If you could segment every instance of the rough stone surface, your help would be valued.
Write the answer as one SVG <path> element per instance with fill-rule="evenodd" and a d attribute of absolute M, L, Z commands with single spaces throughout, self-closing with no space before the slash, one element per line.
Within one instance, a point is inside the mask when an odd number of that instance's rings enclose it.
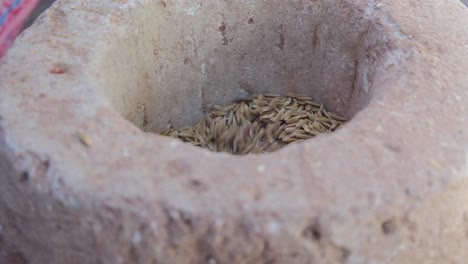
<path fill-rule="evenodd" d="M 288 263 L 466 263 L 468 256 L 468 17 L 467 8 L 458 0 L 433 0 L 227 1 L 63 0 L 56 3 L 22 34 L 0 64 L 0 263 Z M 294 91 L 309 94 L 332 110 L 353 118 L 343 130 L 263 155 L 239 157 L 207 151 L 144 131 L 154 131 L 168 124 L 181 125 L 193 122 L 211 105 L 224 103 L 249 93 Z"/>

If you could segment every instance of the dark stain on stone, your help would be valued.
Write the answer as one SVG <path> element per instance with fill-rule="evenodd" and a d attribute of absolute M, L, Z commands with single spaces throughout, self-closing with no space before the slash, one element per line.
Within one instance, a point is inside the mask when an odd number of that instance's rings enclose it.
<path fill-rule="evenodd" d="M 227 39 L 226 34 L 227 26 L 223 21 L 221 25 L 218 29 L 220 31 L 223 38 L 222 41 L 222 45 L 227 46 L 229 42 L 228 37 Z"/>
<path fill-rule="evenodd" d="M 190 216 L 182 212 L 181 213 L 182 220 L 185 226 L 189 228 L 189 230 L 193 231 L 195 226 L 194 225 L 193 221 Z"/>
<path fill-rule="evenodd" d="M 148 115 L 147 110 L 145 105 L 143 105 L 143 119 L 142 124 L 143 128 L 147 128 L 145 127 L 147 126 L 149 122 L 148 119 Z"/>
<path fill-rule="evenodd" d="M 225 32 L 227 27 L 225 23 L 223 22 L 219 28 L 220 33 L 221 32 Z"/>
<path fill-rule="evenodd" d="M 381 227 L 383 234 L 388 235 L 390 235 L 396 232 L 397 230 L 397 225 L 395 220 L 393 219 L 387 219 L 389 220 L 385 220 L 382 224 Z"/>
<path fill-rule="evenodd" d="M 43 160 L 38 168 L 37 175 L 40 177 L 45 177 L 47 174 L 49 170 L 50 166 L 50 162 L 47 158 L 46 160 Z"/>
<path fill-rule="evenodd" d="M 313 36 L 313 40 L 312 42 L 314 51 L 317 48 L 320 42 L 320 40 L 318 34 L 319 26 L 321 25 L 316 25 L 314 29 Z"/>
<path fill-rule="evenodd" d="M 285 42 L 284 27 L 285 26 L 281 24 L 278 28 L 278 31 L 280 35 L 279 36 L 279 42 L 277 46 L 279 47 L 282 52 L 284 50 Z"/>
<path fill-rule="evenodd" d="M 399 147 L 391 144 L 385 144 L 384 146 L 391 151 L 397 154 L 401 153 L 402 151 L 403 150 Z"/>
<path fill-rule="evenodd" d="M 411 189 L 408 187 L 406 187 L 405 190 L 405 195 L 410 196 L 412 196 Z"/>
<path fill-rule="evenodd" d="M 194 179 L 193 179 L 189 181 L 190 186 L 194 189 L 198 190 L 202 190 L 206 189 L 204 185 L 201 181 Z"/>
<path fill-rule="evenodd" d="M 202 87 L 200 92 L 201 96 L 201 106 L 203 113 L 207 113 L 211 111 L 211 106 L 208 102 L 207 94 L 205 92 L 205 87 Z"/>
<path fill-rule="evenodd" d="M 319 221 L 317 220 L 315 220 L 303 230 L 302 235 L 305 238 L 316 242 L 321 240 L 322 238 L 322 232 Z"/>
<path fill-rule="evenodd" d="M 191 184 L 194 186 L 200 186 L 201 184 L 201 182 L 197 180 L 191 180 Z"/>
<path fill-rule="evenodd" d="M 253 18 L 250 18 L 247 23 L 249 24 L 253 24 L 254 22 Z"/>
<path fill-rule="evenodd" d="M 24 183 L 23 184 L 28 182 L 30 178 L 29 172 L 28 171 L 24 171 L 20 174 L 19 179 L 20 183 Z"/>
<path fill-rule="evenodd" d="M 192 190 L 196 192 L 205 192 L 209 189 L 208 188 L 202 181 L 196 179 L 192 179 L 188 181 L 188 187 Z"/>
<path fill-rule="evenodd" d="M 160 5 L 164 8 L 166 8 L 167 4 L 163 1 L 160 1 Z"/>
<path fill-rule="evenodd" d="M 351 90 L 349 96 L 349 102 L 352 102 L 352 100 L 354 96 L 357 92 L 358 87 L 359 71 L 359 59 L 355 59 L 354 64 L 354 71 L 352 85 Z"/>

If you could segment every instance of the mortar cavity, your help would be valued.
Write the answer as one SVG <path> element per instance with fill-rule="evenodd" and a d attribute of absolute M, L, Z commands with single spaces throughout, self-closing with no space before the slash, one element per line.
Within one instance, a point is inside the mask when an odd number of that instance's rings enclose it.
<path fill-rule="evenodd" d="M 349 119 L 358 111 L 364 108 L 371 98 L 374 88 L 372 84 L 376 68 L 387 51 L 387 38 L 381 29 L 367 17 L 366 11 L 358 8 L 350 1 L 337 0 L 321 1 L 197 1 L 151 1 L 143 8 L 132 9 L 128 14 L 128 23 L 112 35 L 109 46 L 100 60 L 96 70 L 100 73 L 100 86 L 114 108 L 125 118 L 145 131 L 156 132 L 168 126 L 180 127 L 193 124 L 214 105 L 225 105 L 248 94 L 293 92 L 311 96 L 316 101 L 323 103 L 326 108 Z"/>

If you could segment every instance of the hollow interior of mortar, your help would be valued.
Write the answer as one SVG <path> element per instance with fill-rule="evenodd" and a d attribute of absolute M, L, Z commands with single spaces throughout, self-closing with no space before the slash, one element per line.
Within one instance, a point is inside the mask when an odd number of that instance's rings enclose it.
<path fill-rule="evenodd" d="M 150 1 L 145 8 L 134 9 L 125 14 L 128 23 L 112 35 L 96 69 L 102 90 L 113 106 L 125 118 L 144 130 L 154 132 L 169 126 L 178 127 L 194 124 L 208 110 L 214 105 L 223 105 L 249 94 L 293 92 L 311 96 L 315 100 L 324 104 L 326 108 L 349 119 L 358 111 L 364 108 L 371 98 L 373 90 L 372 82 L 376 66 L 383 53 L 380 49 L 386 38 L 366 16 L 365 12 L 342 0 L 316 1 L 167 1 Z"/>

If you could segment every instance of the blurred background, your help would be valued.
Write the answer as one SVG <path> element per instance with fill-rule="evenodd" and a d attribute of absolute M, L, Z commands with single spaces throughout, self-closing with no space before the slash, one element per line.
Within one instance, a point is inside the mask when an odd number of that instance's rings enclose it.
<path fill-rule="evenodd" d="M 55 0 L 40 0 L 40 1 L 38 5 L 34 11 L 25 23 L 24 28 L 26 28 L 30 26 L 38 16 L 50 6 Z"/>

